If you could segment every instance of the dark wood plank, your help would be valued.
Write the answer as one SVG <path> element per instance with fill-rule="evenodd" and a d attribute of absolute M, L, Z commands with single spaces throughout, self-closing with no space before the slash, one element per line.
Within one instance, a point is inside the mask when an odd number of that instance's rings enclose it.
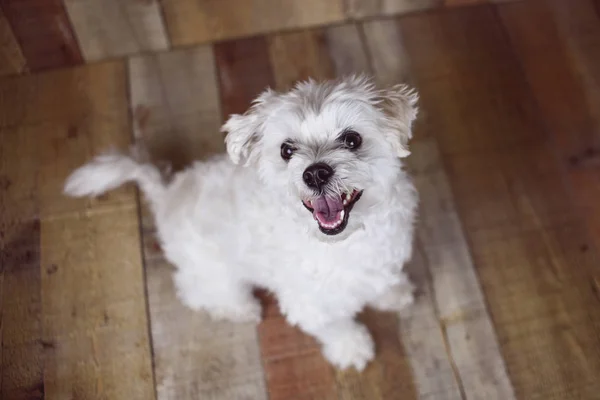
<path fill-rule="evenodd" d="M 600 382 L 595 378 L 600 372 L 599 344 L 600 312 L 592 286 L 598 272 L 595 252 L 587 246 L 588 238 L 561 177 L 561 167 L 549 143 L 528 85 L 492 8 L 487 6 L 460 9 L 438 14 L 412 16 L 401 21 L 401 26 L 417 83 L 421 90 L 422 107 L 430 110 L 430 122 L 438 140 L 450 182 L 508 370 L 518 398 L 531 399 L 567 399 L 592 398 L 598 393 Z"/>
<path fill-rule="evenodd" d="M 600 48 L 600 12 L 596 2 L 592 0 L 563 1 L 559 0 L 543 0 L 549 7 L 552 12 L 561 36 L 566 45 L 566 49 L 574 68 L 582 80 L 587 102 L 591 105 L 591 110 L 596 126 L 600 126 L 600 73 L 600 58 L 598 49 Z"/>
<path fill-rule="evenodd" d="M 223 119 L 234 113 L 244 113 L 248 108 L 252 100 L 268 87 L 274 87 L 274 81 L 270 64 L 268 43 L 264 37 L 251 38 L 218 43 L 214 45 L 214 50 L 221 93 L 221 104 Z"/>
<path fill-rule="evenodd" d="M 600 81 L 599 77 L 600 59 L 597 52 L 600 47 L 600 10 L 587 0 L 565 3 L 535 1 L 527 9 L 514 7 L 503 9 L 504 16 L 510 12 L 513 19 L 520 18 L 514 14 L 534 13 L 536 18 L 548 28 L 543 31 L 546 35 L 535 34 L 512 24 L 514 34 L 520 36 L 512 41 L 521 40 L 521 44 L 514 46 L 522 52 L 535 46 L 537 50 L 532 57 L 523 58 L 525 70 L 531 82 L 548 127 L 552 132 L 556 141 L 557 149 L 565 166 L 575 196 L 591 232 L 596 248 L 600 248 L 600 207 L 597 200 L 600 195 L 600 183 L 597 177 L 598 165 L 600 165 Z"/>
<path fill-rule="evenodd" d="M 63 4 L 60 0 L 1 0 L 0 5 L 13 30 L 30 70 L 34 71 L 46 69 L 76 65 L 83 61 L 75 35 Z"/>
<path fill-rule="evenodd" d="M 569 55 L 569 49 L 553 15 L 551 8 L 545 2 L 535 1 L 503 5 L 499 8 L 499 12 L 514 47 L 518 54 L 547 127 L 553 137 L 556 149 L 574 195 L 591 232 L 596 248 L 600 248 L 600 206 L 597 200 L 600 195 L 600 182 L 597 178 L 597 167 L 600 155 L 600 132 L 599 127 L 593 117 L 593 106 L 587 101 L 585 79 L 578 72 Z"/>
<path fill-rule="evenodd" d="M 411 154 L 405 161 L 420 195 L 420 215 L 417 227 L 417 246 L 415 258 L 408 266 L 420 293 L 416 304 L 401 314 L 402 339 L 415 373 L 416 385 L 420 397 L 471 398 L 495 398 L 505 400 L 515 398 L 510 384 L 466 241 L 440 155 L 439 147 L 425 116 L 415 126 L 415 136 L 410 145 Z M 412 82 L 409 57 L 397 21 L 393 20 L 374 21 L 364 24 L 365 38 L 378 84 L 387 86 L 403 82 Z"/>
<path fill-rule="evenodd" d="M 13 258 L 26 257 L 9 269 L 4 277 L 3 303 L 11 308 L 3 314 L 3 397 L 12 399 L 49 398 L 113 398 L 154 399 L 151 357 L 144 293 L 144 283 L 139 246 L 139 225 L 136 193 L 130 188 L 120 189 L 96 200 L 64 198 L 62 188 L 68 174 L 93 155 L 109 146 L 126 147 L 130 140 L 125 68 L 121 62 L 116 62 L 4 80 L 0 83 L 0 98 L 29 100 L 33 110 L 22 112 L 24 104 L 6 105 L 0 109 L 0 143 L 2 159 L 0 169 L 10 187 L 2 200 L 3 216 L 17 217 L 17 230 L 8 229 L 9 240 L 13 247 Z M 36 256 L 35 241 L 40 250 Z"/>
<path fill-rule="evenodd" d="M 27 69 L 26 62 L 8 21 L 0 7 L 0 76 L 23 73 Z"/>

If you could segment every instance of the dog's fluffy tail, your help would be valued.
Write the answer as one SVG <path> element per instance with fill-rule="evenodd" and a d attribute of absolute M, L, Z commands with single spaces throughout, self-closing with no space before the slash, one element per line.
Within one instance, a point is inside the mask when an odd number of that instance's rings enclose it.
<path fill-rule="evenodd" d="M 149 202 L 153 205 L 162 197 L 165 190 L 163 178 L 158 168 L 151 164 L 138 162 L 133 156 L 124 155 L 116 152 L 110 152 L 99 156 L 89 163 L 84 165 L 73 172 L 65 182 L 64 193 L 73 197 L 97 196 L 116 188 L 128 182 L 133 182 L 137 183 Z"/>

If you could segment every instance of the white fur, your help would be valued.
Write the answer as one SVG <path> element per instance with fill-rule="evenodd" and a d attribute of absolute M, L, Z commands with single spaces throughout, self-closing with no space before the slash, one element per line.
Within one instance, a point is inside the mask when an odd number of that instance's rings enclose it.
<path fill-rule="evenodd" d="M 367 304 L 383 310 L 398 310 L 412 301 L 412 286 L 402 271 L 403 264 L 410 258 L 417 196 L 413 186 L 402 168 L 400 157 L 406 156 L 411 124 L 416 115 L 416 94 L 403 86 L 379 91 L 364 77 L 352 77 L 338 81 L 319 83 L 312 81 L 301 83 L 288 93 L 264 92 L 245 115 L 233 115 L 224 126 L 229 157 L 219 156 L 205 162 L 197 162 L 164 183 L 157 168 L 124 155 L 112 154 L 101 156 L 74 172 L 66 183 L 65 192 L 73 196 L 96 195 L 130 181 L 138 183 L 152 205 L 161 242 L 166 258 L 178 268 L 173 277 L 182 303 L 196 310 L 205 310 L 215 317 L 239 321 L 260 321 L 261 308 L 251 291 L 256 285 L 274 292 L 288 321 L 317 338 L 322 345 L 324 354 L 335 366 L 362 369 L 374 355 L 374 345 L 365 327 L 354 321 L 355 315 Z M 326 192 L 337 194 L 353 189 L 365 191 L 351 212 L 346 230 L 333 237 L 323 234 L 301 201 L 316 197 L 301 179 L 304 168 L 317 161 L 326 162 L 337 171 Z M 354 153 L 336 145 L 336 137 L 348 127 L 362 134 L 363 144 L 359 152 Z M 280 145 L 287 140 L 294 140 L 299 149 L 287 163 L 280 157 Z"/>

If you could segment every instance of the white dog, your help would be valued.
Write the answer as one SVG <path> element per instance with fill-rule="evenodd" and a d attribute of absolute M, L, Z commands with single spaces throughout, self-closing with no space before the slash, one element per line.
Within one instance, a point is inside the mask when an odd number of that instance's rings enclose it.
<path fill-rule="evenodd" d="M 298 83 L 289 93 L 263 92 L 244 115 L 232 115 L 223 128 L 229 158 L 221 155 L 206 162 L 196 162 L 167 182 L 156 167 L 130 156 L 115 154 L 102 155 L 74 172 L 66 183 L 65 192 L 72 196 L 98 195 L 129 181 L 139 184 L 154 213 L 159 236 L 166 258 L 177 267 L 174 280 L 181 301 L 195 310 L 205 310 L 214 317 L 238 321 L 260 321 L 261 305 L 252 295 L 253 286 L 265 288 L 276 294 L 286 320 L 317 338 L 328 361 L 341 368 L 354 367 L 361 371 L 374 355 L 374 344 L 366 328 L 353 318 L 366 304 L 381 310 L 397 311 L 413 301 L 413 288 L 402 270 L 411 253 L 417 194 L 399 159 L 408 155 L 407 145 L 416 113 L 417 94 L 403 85 L 380 91 L 365 77 L 349 77 L 338 81 Z"/>

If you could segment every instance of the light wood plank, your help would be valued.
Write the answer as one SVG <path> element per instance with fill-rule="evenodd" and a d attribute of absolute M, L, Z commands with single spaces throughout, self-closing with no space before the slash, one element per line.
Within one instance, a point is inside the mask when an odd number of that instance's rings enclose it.
<path fill-rule="evenodd" d="M 416 80 L 422 94 L 422 106 L 436 112 L 430 114 L 431 126 L 437 137 L 458 210 L 493 320 L 501 351 L 518 399 L 562 399 L 591 398 L 598 390 L 596 376 L 599 369 L 597 340 L 600 314 L 594 294 L 589 288 L 594 275 L 593 252 L 579 250 L 587 239 L 561 180 L 560 170 L 544 136 L 535 106 L 527 90 L 527 85 L 495 15 L 490 7 L 473 7 L 437 15 L 412 16 L 401 21 L 401 28 Z M 470 346 L 469 352 L 486 358 L 488 350 L 459 339 L 459 349 Z M 448 332 L 449 337 L 467 339 L 465 332 Z M 477 324 L 472 328 L 477 332 L 490 330 L 486 325 Z M 495 125 L 493 116 L 504 121 Z M 459 136 L 454 135 L 459 126 L 462 132 Z M 466 90 L 478 86 L 478 91 Z"/>
<path fill-rule="evenodd" d="M 346 13 L 349 18 L 361 18 L 379 16 L 387 16 L 411 12 L 419 11 L 432 8 L 441 5 L 444 0 L 345 0 Z"/>
<path fill-rule="evenodd" d="M 219 132 L 221 120 L 218 99 L 218 89 L 216 83 L 211 81 L 215 76 L 214 60 L 210 46 L 202 46 L 191 49 L 186 49 L 157 54 L 132 57 L 129 64 L 131 95 L 131 106 L 134 118 L 134 137 L 143 139 L 151 154 L 156 160 L 166 160 L 178 170 L 200 156 L 224 151 L 224 143 Z"/>
<path fill-rule="evenodd" d="M 267 399 L 256 330 L 255 326 L 212 321 L 206 314 L 189 310 L 176 298 L 172 278 L 173 267 L 166 262 L 160 253 L 154 237 L 154 221 L 145 207 L 143 226 L 145 260 L 148 267 L 147 278 L 158 399 L 235 399 L 240 398 Z M 151 153 L 156 158 L 173 162 L 177 168 L 184 166 L 193 159 L 223 151 L 223 138 L 219 131 L 221 121 L 215 62 L 211 47 L 202 46 L 166 53 L 133 57 L 129 64 L 132 107 L 134 111 L 135 136 L 147 143 Z"/>
<path fill-rule="evenodd" d="M 421 397 L 436 396 L 460 397 L 461 393 L 468 398 L 513 399 L 514 395 L 503 362 L 462 229 L 454 206 L 454 202 L 445 172 L 441 162 L 437 143 L 428 130 L 428 125 L 417 125 L 416 138 L 411 145 L 412 155 L 406 160 L 421 198 L 419 223 L 417 233 L 425 264 L 420 267 L 427 270 L 430 282 L 426 285 L 424 293 L 432 297 L 421 301 L 416 310 L 406 310 L 410 315 L 409 324 L 433 327 L 430 333 L 421 333 L 421 344 L 409 333 L 404 343 L 417 371 L 418 389 Z M 404 50 L 404 40 L 395 20 L 365 23 L 365 35 L 373 61 L 375 75 L 380 85 L 390 85 L 407 80 L 411 74 L 409 56 Z M 420 368 L 423 362 L 422 342 L 434 348 L 446 348 L 448 355 L 435 374 Z M 438 355 L 428 354 L 433 365 L 440 362 Z M 432 314 L 438 319 L 438 328 L 431 325 Z M 486 350 L 482 357 L 479 353 L 482 349 Z M 446 393 L 440 391 L 445 385 Z"/>
<path fill-rule="evenodd" d="M 63 4 L 61 0 L 2 0 L 0 3 L 5 16 L 9 22 L 30 70 L 34 71 L 76 65 L 83 61 L 75 35 Z"/>
<path fill-rule="evenodd" d="M 39 115 L 24 114 L 19 128 L 4 128 L 1 133 L 3 150 L 3 174 L 6 170 L 13 189 L 8 192 L 7 213 L 12 216 L 32 217 L 38 233 L 26 233 L 31 225 L 26 219 L 14 221 L 25 236 L 14 257 L 25 256 L 20 267 L 5 274 L 3 300 L 12 310 L 3 317 L 4 344 L 3 359 L 3 396 L 16 399 L 42 395 L 51 398 L 113 398 L 152 399 L 154 394 L 140 252 L 136 196 L 132 190 L 119 190 L 100 200 L 65 199 L 62 194 L 64 179 L 78 165 L 106 147 L 108 142 L 122 147 L 129 141 L 129 129 L 125 70 L 121 62 L 15 79 L 0 84 L 0 97 L 27 98 L 17 94 L 34 92 L 40 100 L 35 105 L 60 103 L 70 112 L 50 117 L 49 109 Z M 29 252 L 27 247 L 32 240 L 42 250 Z M 12 114 L 9 108 L 0 111 L 0 121 Z M 19 237 L 13 234 L 10 242 L 19 245 Z"/>
<path fill-rule="evenodd" d="M 168 39 L 161 15 L 160 6 L 157 0 L 132 1 L 110 0 L 65 0 L 65 4 L 86 61 L 94 61 L 147 51 L 163 50 L 168 48 Z"/>
<path fill-rule="evenodd" d="M 356 24 L 350 23 L 326 28 L 325 35 L 326 46 L 328 50 L 336 75 L 342 76 L 359 73 L 371 73 L 371 67 L 370 62 L 365 50 L 360 31 L 361 27 Z"/>
<path fill-rule="evenodd" d="M 172 45 L 183 45 L 251 35 L 281 30 L 313 26 L 341 21 L 344 17 L 342 0 L 249 0 L 245 1 L 231 0 L 166 0 L 162 2 Z"/>
<path fill-rule="evenodd" d="M 10 26 L 2 10 L 0 8 L 0 76 L 23 73 L 27 69 L 26 62 Z"/>
<path fill-rule="evenodd" d="M 292 88 L 295 83 L 312 78 L 318 80 L 329 79 L 333 77 L 333 66 L 327 49 L 325 32 L 319 29 L 279 34 L 269 37 L 269 50 L 276 88 L 282 91 L 286 91 Z"/>

